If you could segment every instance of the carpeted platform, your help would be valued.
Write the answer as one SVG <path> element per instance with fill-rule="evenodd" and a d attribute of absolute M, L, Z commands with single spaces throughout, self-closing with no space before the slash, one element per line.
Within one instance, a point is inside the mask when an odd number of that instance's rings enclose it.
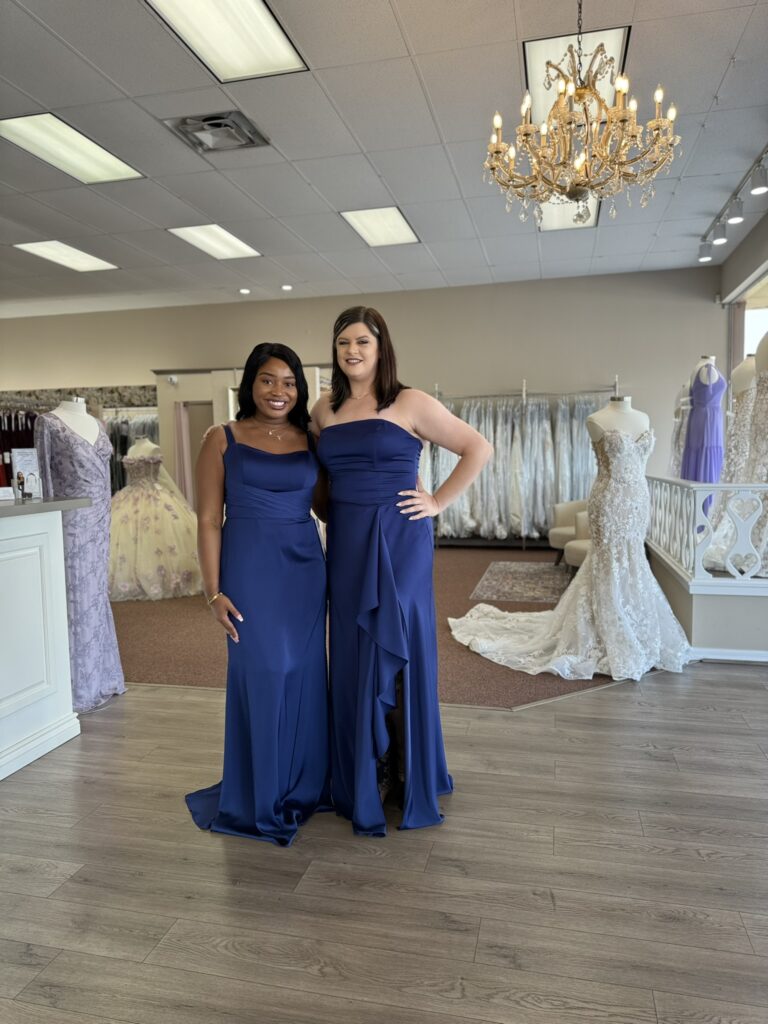
<path fill-rule="evenodd" d="M 533 677 L 495 664 L 466 649 L 452 638 L 446 618 L 463 616 L 476 601 L 468 597 L 492 562 L 520 561 L 552 563 L 555 555 L 549 551 L 527 551 L 450 547 L 435 551 L 435 584 L 441 701 L 445 703 L 510 708 L 609 683 L 607 677 L 583 682 L 567 681 L 548 674 Z M 226 637 L 209 613 L 202 597 L 149 602 L 118 602 L 113 609 L 125 675 L 128 682 L 213 687 L 225 687 L 226 674 Z M 547 606 L 539 602 L 521 603 L 490 601 L 505 611 L 538 611 Z"/>

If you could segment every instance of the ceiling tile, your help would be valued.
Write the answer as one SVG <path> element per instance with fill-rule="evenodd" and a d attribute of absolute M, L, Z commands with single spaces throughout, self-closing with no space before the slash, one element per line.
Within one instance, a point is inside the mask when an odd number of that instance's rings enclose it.
<path fill-rule="evenodd" d="M 298 280 L 312 282 L 338 278 L 339 274 L 337 269 L 316 253 L 282 255 L 274 261 L 295 276 Z"/>
<path fill-rule="evenodd" d="M 327 201 L 336 211 L 379 208 L 395 205 L 392 196 L 366 158 L 358 154 L 294 162 L 294 166 Z"/>
<path fill-rule="evenodd" d="M 360 294 L 360 289 L 350 281 L 344 278 L 323 281 L 317 281 L 304 286 L 311 295 L 316 296 L 333 296 L 356 295 Z M 331 326 L 330 322 L 328 326 L 329 332 Z"/>
<path fill-rule="evenodd" d="M 624 256 L 606 256 L 594 257 L 591 262 L 590 272 L 594 274 L 605 274 L 635 272 L 640 271 L 645 256 L 639 254 Z"/>
<path fill-rule="evenodd" d="M 460 3 L 441 4 L 439 8 L 422 0 L 396 0 L 398 13 L 407 39 L 414 53 L 424 53 L 443 50 L 456 50 L 473 46 L 517 39 L 515 5 L 507 0 L 464 0 Z"/>
<path fill-rule="evenodd" d="M 207 171 L 199 173 L 161 177 L 157 181 L 174 195 L 198 210 L 213 222 L 238 219 L 251 220 L 268 217 L 268 213 L 218 171 Z"/>
<path fill-rule="evenodd" d="M 483 164 L 486 154 L 488 139 L 487 135 L 485 139 L 477 139 L 455 143 L 448 143 L 446 147 L 457 174 L 462 194 L 466 197 L 486 197 L 490 195 L 499 195 L 498 187 L 492 182 L 484 181 L 484 173 Z"/>
<path fill-rule="evenodd" d="M 200 211 L 182 201 L 154 181 L 145 179 L 106 183 L 102 185 L 93 186 L 96 191 L 105 197 L 123 206 L 154 224 L 166 228 L 196 225 L 206 222 Z"/>
<path fill-rule="evenodd" d="M 0 216 L 36 233 L 41 233 L 45 239 L 52 240 L 75 234 L 89 234 L 95 230 L 38 202 L 33 198 L 16 194 L 0 197 Z M 12 240 L 14 242 L 21 242 L 29 239 L 19 237 Z"/>
<path fill-rule="evenodd" d="M 0 22 L 2 29 L 0 36 L 0 66 L 3 76 L 18 89 L 33 97 L 47 109 L 120 98 L 122 94 L 115 86 L 27 13 L 9 0 L 0 0 Z"/>
<path fill-rule="evenodd" d="M 445 141 L 475 140 L 486 128 L 490 136 L 493 114 L 497 109 L 508 119 L 517 113 L 522 96 L 521 77 L 516 45 L 503 43 L 457 51 L 420 55 L 417 60 L 440 130 Z"/>
<path fill-rule="evenodd" d="M 588 263 L 592 256 L 595 244 L 597 232 L 597 228 L 584 228 L 580 229 L 566 229 L 558 231 L 539 232 L 539 247 L 542 263 L 552 260 L 568 260 L 583 259 Z"/>
<path fill-rule="evenodd" d="M 616 218 L 610 218 L 611 201 L 607 200 L 602 203 L 597 223 L 613 223 L 620 225 L 657 222 L 665 218 L 668 205 L 674 193 L 683 187 L 678 179 L 662 177 L 654 183 L 655 195 L 644 208 L 641 204 L 641 190 L 636 188 L 631 189 L 631 206 L 627 201 L 626 195 L 622 193 L 615 197 Z"/>
<path fill-rule="evenodd" d="M 375 251 L 370 249 L 352 250 L 340 252 L 322 252 L 323 257 L 331 263 L 343 275 L 355 278 L 363 276 L 387 275 L 387 269 L 379 259 Z"/>
<path fill-rule="evenodd" d="M 33 192 L 46 189 L 71 188 L 81 187 L 81 182 L 67 174 L 38 159 L 22 149 L 0 138 L 0 177 L 5 183 L 22 192 Z"/>
<path fill-rule="evenodd" d="M 379 293 L 403 290 L 403 286 L 399 280 L 393 275 L 377 275 L 375 276 L 357 276 L 352 279 L 354 284 L 364 294 L 375 295 Z"/>
<path fill-rule="evenodd" d="M 138 97 L 134 102 L 158 119 L 168 119 L 188 116 L 220 113 L 234 108 L 232 100 L 220 87 L 212 86 L 205 88 L 186 91 L 165 93 Z"/>
<path fill-rule="evenodd" d="M 131 100 L 69 108 L 61 115 L 65 121 L 144 174 L 152 176 L 207 170 L 205 161 L 161 123 Z"/>
<path fill-rule="evenodd" d="M 392 271 L 399 274 L 435 271 L 436 265 L 427 247 L 423 244 L 405 244 L 391 246 L 379 247 L 378 253 L 379 259 Z"/>
<path fill-rule="evenodd" d="M 284 162 L 284 157 L 272 146 L 260 146 L 232 150 L 214 151 L 205 154 L 205 161 L 217 170 L 234 170 L 255 167 Z"/>
<path fill-rule="evenodd" d="M 674 0 L 674 4 L 670 4 L 669 0 L 637 0 L 635 12 L 635 21 L 640 21 L 667 18 L 673 16 L 692 15 L 744 6 L 751 6 L 756 0 Z"/>
<path fill-rule="evenodd" d="M 243 276 L 247 281 L 267 287 L 277 286 L 278 287 L 284 283 L 296 284 L 300 280 L 298 276 L 268 257 L 263 256 L 243 259 L 237 261 L 237 272 Z"/>
<path fill-rule="evenodd" d="M 367 245 L 358 234 L 352 230 L 338 213 L 325 213 L 283 217 L 282 222 L 313 248 L 322 251 L 361 250 Z"/>
<path fill-rule="evenodd" d="M 41 112 L 45 109 L 42 105 L 16 88 L 0 77 L 0 118 L 8 118 Z"/>
<path fill-rule="evenodd" d="M 641 271 L 650 271 L 674 269 L 689 267 L 699 267 L 697 259 L 697 250 L 693 249 L 690 253 L 667 252 L 661 253 L 656 252 L 647 254 L 643 259 L 641 266 Z"/>
<path fill-rule="evenodd" d="M 728 199 L 741 177 L 737 174 L 725 174 L 727 175 L 686 176 L 679 180 L 664 212 L 664 221 L 687 219 L 695 217 L 707 217 L 711 219 Z"/>
<path fill-rule="evenodd" d="M 271 7 L 301 54 L 311 67 L 323 67 L 362 63 L 406 55 L 407 49 L 390 4 L 387 0 L 323 0 L 322 4 L 308 3 L 304 0 L 271 0 Z"/>
<path fill-rule="evenodd" d="M 765 57 L 768 52 L 768 4 L 763 3 L 755 6 L 752 10 L 747 26 L 734 55 L 734 62 L 727 67 L 724 80 L 718 91 L 718 109 L 764 105 L 768 94 L 768 62 Z"/>
<path fill-rule="evenodd" d="M 438 145 L 368 153 L 369 158 L 383 178 L 398 204 L 459 198 L 460 194 L 454 173 L 443 147 Z"/>
<path fill-rule="evenodd" d="M 146 5 L 138 0 L 121 0 L 117 3 L 108 3 L 98 0 L 24 0 L 25 6 L 44 21 L 48 26 L 130 95 L 187 89 L 210 84 L 213 77 L 205 68 Z"/>
<path fill-rule="evenodd" d="M 475 268 L 453 270 L 449 269 L 444 271 L 444 276 L 451 287 L 494 283 L 490 268 L 486 267 L 477 267 Z"/>
<path fill-rule="evenodd" d="M 208 262 L 213 259 L 201 250 L 183 241 L 165 230 L 154 229 L 120 234 L 116 237 L 125 244 L 133 246 L 165 263 L 181 265 L 194 262 Z"/>
<path fill-rule="evenodd" d="M 402 211 L 420 240 L 426 242 L 456 239 L 476 239 L 476 232 L 463 200 L 446 200 L 446 201 L 404 205 Z"/>
<path fill-rule="evenodd" d="M 505 282 L 529 280 L 539 279 L 541 275 L 540 270 L 540 265 L 537 259 L 533 259 L 522 263 L 518 262 L 493 266 L 491 270 L 493 281 L 498 283 Z"/>
<path fill-rule="evenodd" d="M 661 82 L 665 92 L 665 107 L 671 100 L 683 114 L 709 110 L 720 85 L 727 64 L 737 45 L 749 17 L 750 8 L 736 8 L 731 10 L 636 23 L 632 29 L 626 69 L 630 80 L 630 92 L 637 98 L 641 111 L 649 109 L 656 86 Z"/>
<path fill-rule="evenodd" d="M 145 268 L 162 265 L 162 260 L 156 256 L 151 255 L 147 252 L 107 234 L 103 235 L 92 235 L 85 238 L 68 237 L 62 240 L 79 248 L 85 249 L 91 254 L 107 261 L 122 269 Z"/>
<path fill-rule="evenodd" d="M 106 199 L 89 187 L 82 187 L 36 192 L 34 198 L 43 203 L 83 224 L 103 232 L 120 232 L 147 229 L 153 226 L 149 221 Z"/>
<path fill-rule="evenodd" d="M 483 244 L 489 263 L 493 266 L 506 266 L 523 262 L 530 261 L 537 264 L 539 259 L 538 239 L 539 235 L 532 226 L 526 234 L 517 234 L 506 237 L 483 238 Z"/>
<path fill-rule="evenodd" d="M 355 153 L 359 152 L 359 147 L 341 118 L 313 76 L 306 72 L 261 78 L 230 85 L 229 89 L 241 110 L 252 119 L 259 130 L 290 160 Z"/>
<path fill-rule="evenodd" d="M 428 244 L 430 251 L 438 266 L 444 273 L 450 270 L 467 270 L 472 268 L 488 266 L 485 255 L 479 241 L 471 239 L 463 240 L 439 241 Z"/>
<path fill-rule="evenodd" d="M 276 256 L 310 251 L 310 246 L 300 239 L 291 231 L 287 229 L 281 221 L 271 218 L 252 221 L 235 220 L 230 222 L 225 220 L 220 225 L 266 256 Z"/>
<path fill-rule="evenodd" d="M 243 189 L 274 216 L 279 217 L 297 214 L 327 212 L 328 205 L 303 179 L 289 163 L 284 163 L 224 171 L 225 176 Z"/>
<path fill-rule="evenodd" d="M 590 265 L 589 261 L 574 260 L 551 260 L 541 264 L 541 275 L 542 279 L 584 276 L 590 274 Z"/>
<path fill-rule="evenodd" d="M 594 252 L 595 256 L 618 254 L 641 254 L 646 252 L 653 241 L 658 225 L 654 224 L 616 225 L 607 226 L 601 223 L 597 230 L 597 238 Z"/>
<path fill-rule="evenodd" d="M 711 175 L 733 172 L 743 174 L 762 149 L 768 136 L 768 104 L 761 107 L 753 107 L 737 110 L 719 110 L 708 114 L 702 131 L 685 169 L 686 175 Z"/>
<path fill-rule="evenodd" d="M 441 272 L 437 271 L 423 271 L 396 275 L 398 280 L 404 289 L 411 290 L 423 290 L 446 287 L 447 283 Z"/>
<path fill-rule="evenodd" d="M 576 5 L 558 0 L 516 0 L 515 4 L 517 12 L 519 37 L 522 41 L 576 33 Z M 585 32 L 606 28 L 631 24 L 636 0 L 591 0 L 585 6 L 583 27 Z M 556 54 L 551 58 L 556 61 L 562 55 Z"/>
<path fill-rule="evenodd" d="M 517 201 L 513 202 L 511 209 L 507 213 L 505 197 L 498 193 L 486 196 L 467 199 L 466 204 L 476 225 L 479 236 L 483 238 L 490 238 L 502 236 L 526 234 L 535 229 L 532 215 L 530 211 L 526 220 L 522 221 L 519 216 L 523 209 Z"/>
<path fill-rule="evenodd" d="M 409 58 L 367 63 L 362 75 L 359 66 L 340 67 L 321 71 L 317 76 L 331 96 L 352 131 L 366 150 L 392 149 L 437 143 L 440 139 L 414 66 Z"/>

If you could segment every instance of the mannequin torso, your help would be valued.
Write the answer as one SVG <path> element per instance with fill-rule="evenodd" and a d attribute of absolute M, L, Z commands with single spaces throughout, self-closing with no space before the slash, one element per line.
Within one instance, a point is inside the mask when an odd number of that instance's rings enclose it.
<path fill-rule="evenodd" d="M 735 396 L 746 390 L 753 384 L 756 374 L 756 356 L 749 356 L 734 368 L 731 377 L 732 394 Z"/>
<path fill-rule="evenodd" d="M 606 406 L 589 416 L 586 422 L 588 432 L 593 442 L 598 442 L 606 431 L 613 430 L 619 430 L 629 434 L 635 438 L 639 437 L 650 425 L 650 419 L 646 413 L 633 409 L 630 396 L 619 398 L 612 398 Z"/>
<path fill-rule="evenodd" d="M 691 386 L 696 376 L 702 383 L 711 384 L 718 380 L 721 375 L 715 364 L 715 356 L 702 356 L 694 369 L 691 379 Z"/>
<path fill-rule="evenodd" d="M 755 356 L 755 367 L 757 375 L 768 371 L 768 333 L 766 333 L 761 340 L 757 348 Z"/>
<path fill-rule="evenodd" d="M 87 413 L 84 399 L 76 399 L 62 401 L 52 412 L 72 430 L 91 444 L 95 443 L 99 435 L 99 422 Z"/>
<path fill-rule="evenodd" d="M 126 457 L 131 458 L 145 458 L 160 454 L 160 447 L 147 437 L 138 437 L 126 453 Z"/>

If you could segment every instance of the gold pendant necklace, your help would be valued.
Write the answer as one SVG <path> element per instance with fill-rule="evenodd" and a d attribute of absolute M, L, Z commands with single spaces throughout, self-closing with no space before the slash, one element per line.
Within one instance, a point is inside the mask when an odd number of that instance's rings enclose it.
<path fill-rule="evenodd" d="M 373 396 L 374 392 L 373 391 L 369 391 L 364 394 L 359 396 L 355 396 L 350 393 L 348 397 L 352 400 L 361 400 L 369 396 Z"/>
<path fill-rule="evenodd" d="M 269 437 L 281 441 L 283 440 L 283 432 L 287 430 L 289 424 L 280 425 L 279 427 L 269 427 L 257 421 L 254 421 L 259 428 L 266 432 Z"/>

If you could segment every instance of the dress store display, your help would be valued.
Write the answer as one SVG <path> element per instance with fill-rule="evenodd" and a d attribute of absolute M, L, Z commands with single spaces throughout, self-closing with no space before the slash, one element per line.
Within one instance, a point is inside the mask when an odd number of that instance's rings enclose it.
<path fill-rule="evenodd" d="M 220 587 L 244 618 L 238 623 L 239 643 L 228 642 L 223 781 L 185 797 L 195 823 L 202 829 L 272 842 L 283 847 L 291 844 L 299 828 L 316 809 L 329 809 L 328 778 L 329 765 L 326 654 L 326 569 L 318 532 L 309 512 L 319 467 L 311 449 L 278 455 L 236 441 L 227 424 L 224 460 L 226 518 L 222 532 Z M 286 582 L 285 566 L 291 566 L 291 587 Z"/>
<path fill-rule="evenodd" d="M 144 437 L 132 445 L 122 462 L 127 478 L 127 485 L 113 496 L 111 504 L 111 535 L 109 569 L 109 590 L 111 601 L 154 600 L 195 595 L 203 591 L 197 552 L 197 517 L 165 470 L 159 447 Z"/>
<path fill-rule="evenodd" d="M 683 457 L 687 436 L 689 418 L 691 409 L 690 384 L 686 383 L 678 395 L 677 403 L 673 419 L 673 424 L 670 448 L 669 474 L 671 478 L 680 478 Z"/>
<path fill-rule="evenodd" d="M 35 425 L 35 446 L 38 450 L 44 497 L 89 497 L 91 506 L 64 513 L 64 549 L 67 595 L 71 675 L 74 710 L 80 712 L 93 710 L 126 690 L 109 599 L 108 574 L 110 535 L 110 462 L 112 447 L 104 430 L 100 425 L 94 444 L 79 434 L 54 413 L 46 413 L 37 417 Z"/>
<path fill-rule="evenodd" d="M 437 695 L 437 652 L 433 590 L 433 531 L 431 518 L 409 521 L 397 508 L 398 492 L 414 488 L 422 445 L 418 438 L 390 420 L 374 418 L 330 425 L 321 431 L 317 453 L 330 478 L 330 500 L 327 533 L 329 563 L 331 696 L 333 737 L 332 794 L 336 810 L 352 821 L 356 833 L 377 836 L 386 834 L 386 822 L 379 790 L 379 763 L 390 751 L 389 715 L 399 706 L 404 714 L 401 747 L 404 788 L 401 829 L 435 825 L 442 820 L 437 798 L 453 789 L 446 765 Z"/>
<path fill-rule="evenodd" d="M 645 465 L 655 442 L 651 429 L 636 436 L 620 430 L 607 430 L 593 445 L 598 465 L 598 475 L 589 497 L 588 512 L 592 543 L 584 561 L 555 609 L 532 613 L 507 613 L 485 604 L 476 605 L 462 618 L 448 620 L 455 639 L 494 662 L 532 674 L 551 672 L 569 679 L 589 679 L 600 673 L 616 679 L 639 679 L 654 667 L 679 673 L 690 658 L 689 644 L 647 562 L 644 545 L 649 522 L 650 504 Z"/>
<path fill-rule="evenodd" d="M 761 370 L 758 362 L 758 370 L 756 378 L 750 430 L 749 449 L 745 474 L 748 481 L 764 484 L 768 482 L 768 368 Z M 768 495 L 763 494 L 761 514 L 752 530 L 752 543 L 760 555 L 760 567 L 757 572 L 757 576 L 768 577 Z M 764 345 L 768 349 L 768 334 L 761 343 L 758 354 Z"/>
<path fill-rule="evenodd" d="M 719 481 L 724 457 L 722 398 L 727 386 L 726 380 L 712 364 L 705 364 L 695 373 L 691 386 L 691 407 L 688 420 L 680 472 L 681 478 L 686 480 L 715 483 Z"/>

